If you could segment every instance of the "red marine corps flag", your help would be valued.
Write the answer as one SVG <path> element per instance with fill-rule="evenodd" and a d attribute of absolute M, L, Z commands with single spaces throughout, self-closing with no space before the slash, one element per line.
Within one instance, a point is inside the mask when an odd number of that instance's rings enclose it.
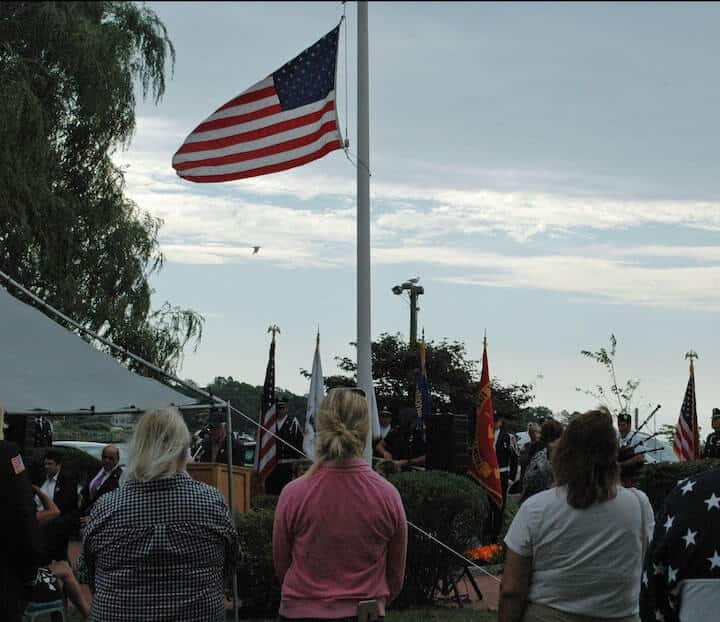
<path fill-rule="evenodd" d="M 339 36 L 339 25 L 314 44 L 274 72 L 220 107 L 193 130 L 173 157 L 172 164 L 178 176 L 190 181 L 202 183 L 224 182 L 268 174 L 307 164 L 344 146 L 338 127 L 336 107 L 336 65 Z"/>
<path fill-rule="evenodd" d="M 483 360 L 482 367 L 479 398 L 476 408 L 476 419 L 474 443 L 473 442 L 471 463 L 468 474 L 480 483 L 486 490 L 490 498 L 496 503 L 498 507 L 502 507 L 503 497 L 499 469 L 495 450 L 494 435 L 494 414 L 487 353 L 487 339 L 484 338 Z"/>

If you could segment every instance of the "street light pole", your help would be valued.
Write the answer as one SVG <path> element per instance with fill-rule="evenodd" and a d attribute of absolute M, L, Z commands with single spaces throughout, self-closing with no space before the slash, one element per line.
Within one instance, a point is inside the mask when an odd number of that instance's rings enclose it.
<path fill-rule="evenodd" d="M 417 343 L 417 315 L 418 309 L 417 305 L 419 293 L 414 285 L 410 290 L 410 345 L 414 348 Z"/>
<path fill-rule="evenodd" d="M 419 296 L 424 294 L 424 287 L 417 285 L 420 277 L 415 277 L 414 279 L 410 279 L 400 285 L 396 285 L 391 289 L 395 295 L 401 295 L 404 291 L 408 291 L 410 302 L 410 335 L 409 340 L 411 348 L 415 348 L 417 344 L 417 312 L 419 311 L 418 302 Z"/>

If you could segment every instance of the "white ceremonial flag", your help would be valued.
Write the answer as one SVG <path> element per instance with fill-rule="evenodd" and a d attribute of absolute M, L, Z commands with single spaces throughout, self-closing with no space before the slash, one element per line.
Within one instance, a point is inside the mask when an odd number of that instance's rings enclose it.
<path fill-rule="evenodd" d="M 310 459 L 315 460 L 315 440 L 316 434 L 315 423 L 320 405 L 324 397 L 324 383 L 319 346 L 319 332 L 316 341 L 316 345 L 313 362 L 310 386 L 307 402 L 307 407 L 305 420 L 303 444 L 303 451 Z"/>

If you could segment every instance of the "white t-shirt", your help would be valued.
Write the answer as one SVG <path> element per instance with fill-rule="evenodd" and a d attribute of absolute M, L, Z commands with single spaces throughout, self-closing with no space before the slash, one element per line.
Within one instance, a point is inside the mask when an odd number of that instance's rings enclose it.
<path fill-rule="evenodd" d="M 513 521 L 504 541 L 512 551 L 524 557 L 532 557 L 532 573 L 528 600 L 571 613 L 608 618 L 618 618 L 637 614 L 642 570 L 642 548 L 641 533 L 649 541 L 654 527 L 653 510 L 644 492 L 620 488 L 614 499 L 580 510 L 571 507 L 567 502 L 566 487 L 557 487 L 534 495 L 523 503 Z M 640 502 L 645 506 L 645 522 L 641 530 L 642 515 Z"/>

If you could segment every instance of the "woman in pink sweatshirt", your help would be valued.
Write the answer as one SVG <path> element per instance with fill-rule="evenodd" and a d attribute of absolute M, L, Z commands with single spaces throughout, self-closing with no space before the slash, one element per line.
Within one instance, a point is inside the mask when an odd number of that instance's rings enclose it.
<path fill-rule="evenodd" d="M 377 600 L 381 617 L 385 615 L 385 606 L 397 596 L 402 587 L 406 561 L 407 529 L 404 509 L 397 489 L 372 470 L 362 457 L 369 428 L 368 400 L 361 389 L 332 389 L 322 402 L 316 422 L 316 461 L 305 475 L 289 483 L 281 493 L 276 512 L 273 535 L 273 552 L 275 569 L 282 588 L 282 596 L 279 613 L 281 620 L 338 620 L 358 617 L 358 603 L 365 600 Z"/>

